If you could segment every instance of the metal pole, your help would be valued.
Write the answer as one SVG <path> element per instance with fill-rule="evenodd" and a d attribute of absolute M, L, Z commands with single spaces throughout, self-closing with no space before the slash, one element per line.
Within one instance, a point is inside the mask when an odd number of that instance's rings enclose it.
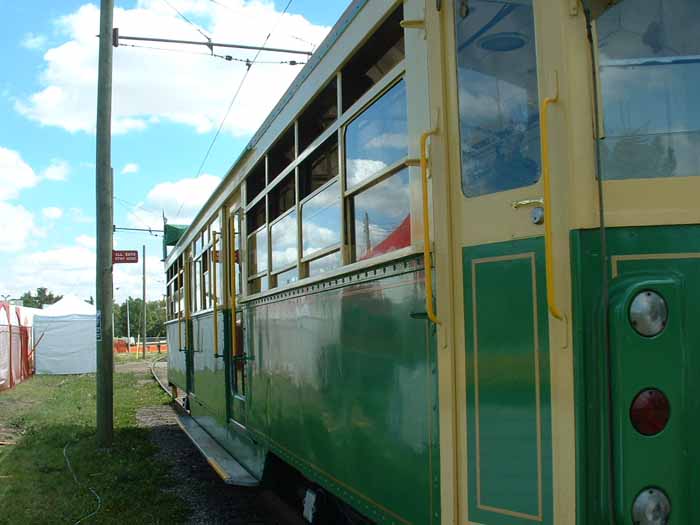
<path fill-rule="evenodd" d="M 113 218 L 113 175 L 111 165 L 111 124 L 113 0 L 101 0 L 100 19 L 100 32 L 98 78 L 96 138 L 96 218 L 97 223 L 96 236 L 96 316 L 97 370 L 96 393 L 96 424 L 98 447 L 111 448 L 113 437 L 113 330 L 112 320 L 113 302 L 112 234 Z"/>
<path fill-rule="evenodd" d="M 129 307 L 130 297 L 127 297 L 126 304 L 127 327 L 128 351 L 129 356 L 130 354 L 130 340 L 131 342 L 130 320 Z"/>
<path fill-rule="evenodd" d="M 143 337 L 142 356 L 145 360 L 146 354 L 146 316 L 147 312 L 146 303 L 146 247 L 147 246 L 143 245 L 142 252 L 142 262 L 143 266 L 142 283 L 143 305 L 143 324 L 142 329 Z"/>

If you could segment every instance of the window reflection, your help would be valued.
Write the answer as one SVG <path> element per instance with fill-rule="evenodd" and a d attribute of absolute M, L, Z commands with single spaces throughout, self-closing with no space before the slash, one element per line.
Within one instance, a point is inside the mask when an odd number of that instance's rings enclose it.
<path fill-rule="evenodd" d="M 354 226 L 356 253 L 356 259 L 360 260 L 386 253 L 411 245 L 410 204 L 409 177 L 408 169 L 404 170 L 375 185 L 354 197 Z"/>
<path fill-rule="evenodd" d="M 255 275 L 267 270 L 267 229 L 265 228 L 251 235 L 248 240 L 248 261 L 249 267 L 248 271 L 249 275 Z"/>
<path fill-rule="evenodd" d="M 599 41 L 600 71 L 604 121 L 604 138 L 601 142 L 602 175 L 608 179 L 639 178 L 698 175 L 700 162 L 700 99 L 697 95 L 697 87 L 700 83 L 700 41 L 697 36 L 700 25 L 700 11 L 696 0 L 627 0 L 612 7 L 599 18 L 597 24 Z"/>
<path fill-rule="evenodd" d="M 335 252 L 333 253 L 309 262 L 308 265 L 308 271 L 309 277 L 313 277 L 335 269 L 341 265 L 340 252 Z"/>
<path fill-rule="evenodd" d="M 271 226 L 272 270 L 278 270 L 297 263 L 297 211 L 293 211 Z"/>
<path fill-rule="evenodd" d="M 388 91 L 367 109 L 347 127 L 345 138 L 348 189 L 358 186 L 362 182 L 398 161 L 406 157 L 408 153 L 407 134 L 407 106 L 405 82 L 402 80 Z"/>
<path fill-rule="evenodd" d="M 302 225 L 303 255 L 307 256 L 317 251 L 335 245 L 341 241 L 341 205 L 339 183 L 335 181 L 303 204 L 302 209 Z"/>
<path fill-rule="evenodd" d="M 456 2 L 456 37 L 458 49 L 458 76 L 463 192 L 468 197 L 497 192 L 533 184 L 540 178 L 540 140 L 534 22 L 531 0 L 496 2 L 488 0 L 471 0 L 467 18 L 460 16 L 460 2 Z"/>
<path fill-rule="evenodd" d="M 298 281 L 298 272 L 297 268 L 293 268 L 293 269 L 277 274 L 277 286 L 280 287 L 288 285 Z"/>

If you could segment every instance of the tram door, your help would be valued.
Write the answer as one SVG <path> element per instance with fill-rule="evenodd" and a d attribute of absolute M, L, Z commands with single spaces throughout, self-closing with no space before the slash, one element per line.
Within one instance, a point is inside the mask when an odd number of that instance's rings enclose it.
<path fill-rule="evenodd" d="M 546 212 L 543 172 L 547 159 L 542 150 L 543 130 L 540 108 L 550 86 L 543 71 L 538 40 L 544 31 L 539 14 L 549 2 L 526 0 L 456 0 L 444 3 L 440 16 L 443 39 L 430 45 L 441 49 L 444 57 L 441 74 L 432 75 L 431 98 L 444 109 L 444 126 L 432 140 L 431 157 L 438 155 L 441 147 L 447 154 L 445 198 L 450 202 L 449 221 L 451 236 L 448 258 L 451 262 L 453 315 L 449 316 L 437 292 L 438 316 L 451 320 L 455 370 L 454 429 L 454 492 L 456 523 L 478 523 L 484 525 L 554 524 L 551 354 L 553 346 L 566 346 L 565 313 L 556 312 L 561 322 L 548 311 L 545 229 Z M 445 267 L 437 266 L 438 290 L 444 290 Z M 435 77 L 444 78 L 443 95 L 436 96 Z M 431 161 L 434 190 L 441 173 Z M 569 274 L 560 260 L 555 270 Z M 442 207 L 436 204 L 433 211 L 439 215 Z"/>
<path fill-rule="evenodd" d="M 232 420 L 237 424 L 245 426 L 246 418 L 247 369 L 248 365 L 244 348 L 243 323 L 243 316 L 238 304 L 238 299 L 241 293 L 242 280 L 241 263 L 242 259 L 241 242 L 241 212 L 237 205 L 229 207 L 228 220 L 228 282 L 227 291 L 229 298 L 227 302 L 229 309 L 228 336 L 230 340 L 230 364 L 229 368 L 230 402 L 229 414 Z"/>

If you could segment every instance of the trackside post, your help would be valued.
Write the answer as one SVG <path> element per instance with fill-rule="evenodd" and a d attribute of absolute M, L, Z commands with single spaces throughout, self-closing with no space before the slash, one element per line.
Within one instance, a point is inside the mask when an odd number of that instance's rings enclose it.
<path fill-rule="evenodd" d="M 112 322 L 113 300 L 113 265 L 112 261 L 113 235 L 113 175 L 111 165 L 111 123 L 113 0 L 101 0 L 97 106 L 96 143 L 96 298 L 97 305 L 96 326 L 97 373 L 96 392 L 96 421 L 98 446 L 107 448 L 111 447 L 113 438 L 113 328 Z"/>

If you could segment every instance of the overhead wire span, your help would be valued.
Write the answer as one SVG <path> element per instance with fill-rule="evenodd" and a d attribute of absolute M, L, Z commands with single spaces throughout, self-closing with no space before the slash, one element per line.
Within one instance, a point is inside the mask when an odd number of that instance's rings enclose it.
<path fill-rule="evenodd" d="M 243 59 L 231 56 L 232 55 L 220 55 L 216 53 L 210 53 L 189 51 L 178 49 L 167 48 L 151 46 L 146 46 L 131 44 L 120 44 L 120 47 L 127 47 L 151 50 L 184 54 L 199 56 L 219 58 L 226 61 L 243 63 L 247 65 L 253 62 L 249 59 Z M 274 65 L 287 64 L 292 66 L 303 65 L 307 62 L 303 62 L 292 60 L 286 61 L 256 61 L 255 64 L 272 64 Z"/>
<path fill-rule="evenodd" d="M 284 16 L 287 12 L 293 0 L 289 0 L 275 25 L 267 35 L 262 45 L 251 62 L 247 64 L 246 71 L 237 87 L 225 113 L 198 169 L 196 176 L 201 175 L 203 169 L 227 119 L 233 106 L 239 95 L 252 67 L 255 63 L 267 44 L 270 38 L 281 22 Z M 182 203 L 175 218 L 177 219 L 182 210 L 184 203 Z"/>
<path fill-rule="evenodd" d="M 198 25 L 193 22 L 178 9 L 172 4 L 167 0 L 161 0 L 172 9 L 184 20 L 189 24 L 198 32 L 208 41 L 211 42 L 211 39 Z"/>

